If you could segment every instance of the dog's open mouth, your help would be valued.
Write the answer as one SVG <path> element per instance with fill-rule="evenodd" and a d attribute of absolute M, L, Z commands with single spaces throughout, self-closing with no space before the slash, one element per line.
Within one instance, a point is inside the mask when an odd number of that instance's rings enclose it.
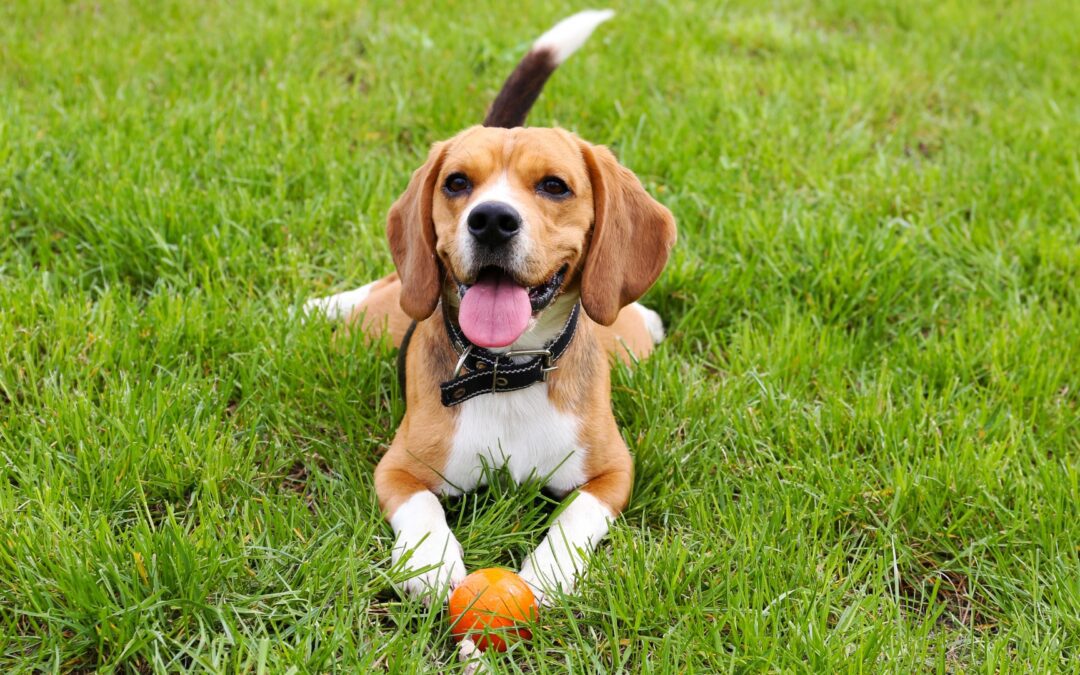
<path fill-rule="evenodd" d="M 564 265 L 543 284 L 530 287 L 521 285 L 502 269 L 493 266 L 482 269 L 472 285 L 457 283 L 461 299 L 459 311 L 459 322 L 464 334 L 473 343 L 484 348 L 498 348 L 508 346 L 517 340 L 527 329 L 530 318 L 550 305 L 561 289 L 568 266 Z"/>

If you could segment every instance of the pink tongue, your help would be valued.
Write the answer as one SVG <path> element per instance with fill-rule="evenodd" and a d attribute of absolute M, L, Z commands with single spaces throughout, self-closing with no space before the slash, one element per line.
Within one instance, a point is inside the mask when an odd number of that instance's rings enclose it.
<path fill-rule="evenodd" d="M 485 273 L 466 292 L 462 299 L 459 311 L 459 323 L 466 337 L 473 343 L 481 347 L 490 348 L 506 347 L 517 340 L 526 329 L 531 315 L 531 307 L 528 293 L 525 288 L 516 284 L 505 275 L 494 270 Z"/>

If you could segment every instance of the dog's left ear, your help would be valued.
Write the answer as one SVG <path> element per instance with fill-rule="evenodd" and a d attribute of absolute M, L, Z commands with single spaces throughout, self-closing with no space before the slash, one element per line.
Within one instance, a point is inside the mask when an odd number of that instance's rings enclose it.
<path fill-rule="evenodd" d="M 418 322 L 433 314 L 438 302 L 440 290 L 440 266 L 436 257 L 436 241 L 432 210 L 435 186 L 445 153 L 445 143 L 436 143 L 432 148 L 425 163 L 414 172 L 406 190 L 392 205 L 387 217 L 387 233 L 392 256 L 402 283 L 400 304 L 405 313 Z"/>
<path fill-rule="evenodd" d="M 676 239 L 676 227 L 674 218 L 670 211 L 650 196 L 633 173 L 621 165 L 607 148 L 579 141 L 591 180 L 594 204 L 594 224 L 581 282 L 581 303 L 587 314 L 600 325 L 612 325 L 621 308 L 639 299 L 657 279 L 666 263 Z"/>

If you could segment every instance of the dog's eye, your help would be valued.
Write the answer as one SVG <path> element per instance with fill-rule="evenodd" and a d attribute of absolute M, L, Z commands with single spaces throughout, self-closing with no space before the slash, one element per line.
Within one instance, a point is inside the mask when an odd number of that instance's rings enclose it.
<path fill-rule="evenodd" d="M 448 176 L 444 184 L 444 189 L 448 195 L 454 196 L 464 193 L 471 189 L 472 184 L 464 174 L 460 173 L 454 173 Z"/>
<path fill-rule="evenodd" d="M 537 190 L 551 196 L 558 197 L 568 196 L 570 193 L 570 189 L 564 181 L 555 177 L 550 176 L 541 180 L 537 185 Z"/>

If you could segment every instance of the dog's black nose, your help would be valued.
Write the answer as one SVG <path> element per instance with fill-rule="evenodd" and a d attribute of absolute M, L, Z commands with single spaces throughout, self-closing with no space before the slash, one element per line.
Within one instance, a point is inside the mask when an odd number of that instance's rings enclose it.
<path fill-rule="evenodd" d="M 503 202 L 491 201 L 474 206 L 467 219 L 468 228 L 471 235 L 484 244 L 494 246 L 501 245 L 519 233 L 521 222 L 521 217 L 515 209 Z"/>

